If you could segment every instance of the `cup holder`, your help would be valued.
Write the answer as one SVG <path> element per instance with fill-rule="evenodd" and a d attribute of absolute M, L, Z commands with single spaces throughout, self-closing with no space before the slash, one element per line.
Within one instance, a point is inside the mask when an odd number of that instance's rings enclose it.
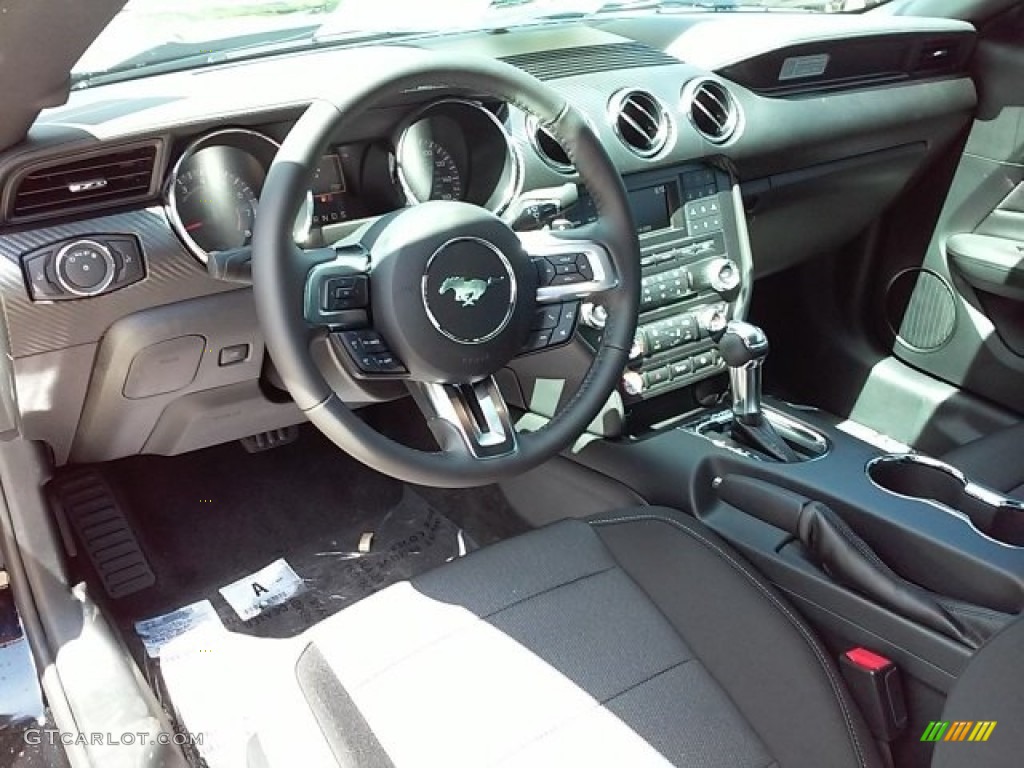
<path fill-rule="evenodd" d="M 1024 548 L 1024 505 L 991 490 L 974 484 L 961 472 L 954 467 L 931 458 L 910 454 L 884 456 L 870 462 L 867 468 L 869 479 L 877 486 L 893 494 L 939 505 L 967 522 L 981 535 L 1003 545 Z"/>

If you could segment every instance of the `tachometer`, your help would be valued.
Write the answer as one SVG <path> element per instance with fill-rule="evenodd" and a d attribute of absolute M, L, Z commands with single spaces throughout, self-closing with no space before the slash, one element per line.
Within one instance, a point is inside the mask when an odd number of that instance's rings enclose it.
<path fill-rule="evenodd" d="M 174 182 L 174 200 L 183 231 L 206 253 L 242 247 L 251 241 L 257 204 L 257 196 L 251 184 L 228 165 L 217 163 L 203 163 L 200 153 L 194 157 L 199 161 L 179 175 Z"/>
<path fill-rule="evenodd" d="M 172 171 L 167 191 L 167 211 L 171 224 L 188 248 L 201 260 L 206 262 L 210 253 L 242 247 L 250 244 L 255 223 L 258 201 L 267 172 L 278 150 L 278 143 L 266 136 L 253 130 L 232 128 L 212 132 L 201 137 L 186 148 Z M 308 196 L 297 217 L 294 234 L 297 242 L 302 243 L 308 238 L 312 213 L 312 197 Z"/>

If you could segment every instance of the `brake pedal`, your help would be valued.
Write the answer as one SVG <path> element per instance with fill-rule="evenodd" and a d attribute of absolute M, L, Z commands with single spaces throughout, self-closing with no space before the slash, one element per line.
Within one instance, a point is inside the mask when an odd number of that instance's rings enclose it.
<path fill-rule="evenodd" d="M 155 585 L 156 577 L 110 485 L 100 473 L 93 470 L 84 470 L 59 476 L 48 484 L 53 498 L 74 530 L 81 545 L 100 578 L 103 588 L 111 598 L 121 598 Z"/>
<path fill-rule="evenodd" d="M 268 431 L 240 439 L 241 443 L 247 452 L 256 453 L 269 450 L 295 442 L 299 436 L 299 429 L 297 425 Z"/>

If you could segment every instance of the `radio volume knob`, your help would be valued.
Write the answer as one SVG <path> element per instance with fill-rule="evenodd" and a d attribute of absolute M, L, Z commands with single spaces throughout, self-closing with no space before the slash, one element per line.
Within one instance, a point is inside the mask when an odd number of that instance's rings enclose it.
<path fill-rule="evenodd" d="M 628 395 L 635 396 L 641 395 L 645 389 L 645 384 L 643 375 L 636 371 L 629 370 L 624 373 L 622 379 L 622 383 L 623 389 Z"/>
<path fill-rule="evenodd" d="M 734 290 L 740 285 L 741 277 L 739 266 L 730 258 L 716 258 L 709 263 L 704 271 L 704 282 L 718 293 L 728 293 Z"/>

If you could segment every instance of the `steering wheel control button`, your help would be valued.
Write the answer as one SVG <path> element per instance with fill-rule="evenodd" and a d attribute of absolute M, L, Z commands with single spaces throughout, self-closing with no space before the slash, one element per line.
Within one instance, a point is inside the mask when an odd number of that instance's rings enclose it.
<path fill-rule="evenodd" d="M 579 275 L 582 275 L 585 280 L 589 281 L 594 279 L 594 273 L 592 265 L 589 258 L 586 254 L 577 254 L 576 264 Z"/>
<path fill-rule="evenodd" d="M 58 284 L 65 292 L 77 296 L 85 297 L 97 295 L 107 289 L 115 278 L 117 268 L 110 250 L 107 246 L 96 241 L 83 239 L 74 241 L 62 247 L 57 253 L 54 266 Z"/>
<path fill-rule="evenodd" d="M 508 259 L 496 246 L 485 240 L 473 237 L 459 237 L 446 242 L 431 256 L 422 279 L 422 299 L 428 317 L 434 328 L 447 338 L 460 344 L 475 345 L 484 343 L 498 336 L 508 324 L 515 310 L 518 290 L 516 276 Z"/>
<path fill-rule="evenodd" d="M 538 258 L 533 260 L 535 266 L 537 270 L 539 285 L 544 286 L 550 285 L 557 273 L 555 265 L 544 258 Z"/>
<path fill-rule="evenodd" d="M 369 297 L 368 280 L 365 275 L 347 275 L 349 276 L 328 277 L 324 279 L 321 289 L 321 308 L 327 312 L 335 312 L 367 308 Z"/>
<path fill-rule="evenodd" d="M 391 352 L 383 352 L 373 355 L 373 364 L 380 373 L 395 374 L 407 372 L 405 368 Z"/>
<path fill-rule="evenodd" d="M 560 318 L 557 326 L 552 333 L 551 342 L 552 346 L 559 345 L 570 341 L 575 331 L 575 326 L 578 314 L 578 304 L 573 303 L 571 304 L 563 304 Z"/>
<path fill-rule="evenodd" d="M 533 352 L 545 349 L 551 344 L 552 330 L 541 330 L 531 334 L 525 348 L 525 352 Z"/>
<path fill-rule="evenodd" d="M 371 374 L 403 374 L 407 372 L 406 368 L 387 346 L 383 339 L 375 330 L 359 330 L 342 332 L 331 336 L 335 339 L 340 339 L 342 345 L 355 365 L 362 373 Z"/>
<path fill-rule="evenodd" d="M 537 309 L 534 319 L 531 325 L 531 330 L 553 330 L 558 325 L 561 314 L 561 309 L 560 305 L 547 305 Z"/>
<path fill-rule="evenodd" d="M 534 328 L 531 333 L 523 350 L 523 354 L 539 351 L 564 344 L 571 340 L 575 333 L 576 325 L 579 314 L 579 302 L 569 302 L 564 304 L 550 305 L 538 311 L 538 319 L 543 314 L 545 324 L 551 327 Z"/>
<path fill-rule="evenodd" d="M 576 284 L 590 281 L 594 279 L 593 267 L 588 256 L 584 253 L 568 252 L 534 259 L 538 274 L 539 284 L 543 286 L 560 286 Z"/>

